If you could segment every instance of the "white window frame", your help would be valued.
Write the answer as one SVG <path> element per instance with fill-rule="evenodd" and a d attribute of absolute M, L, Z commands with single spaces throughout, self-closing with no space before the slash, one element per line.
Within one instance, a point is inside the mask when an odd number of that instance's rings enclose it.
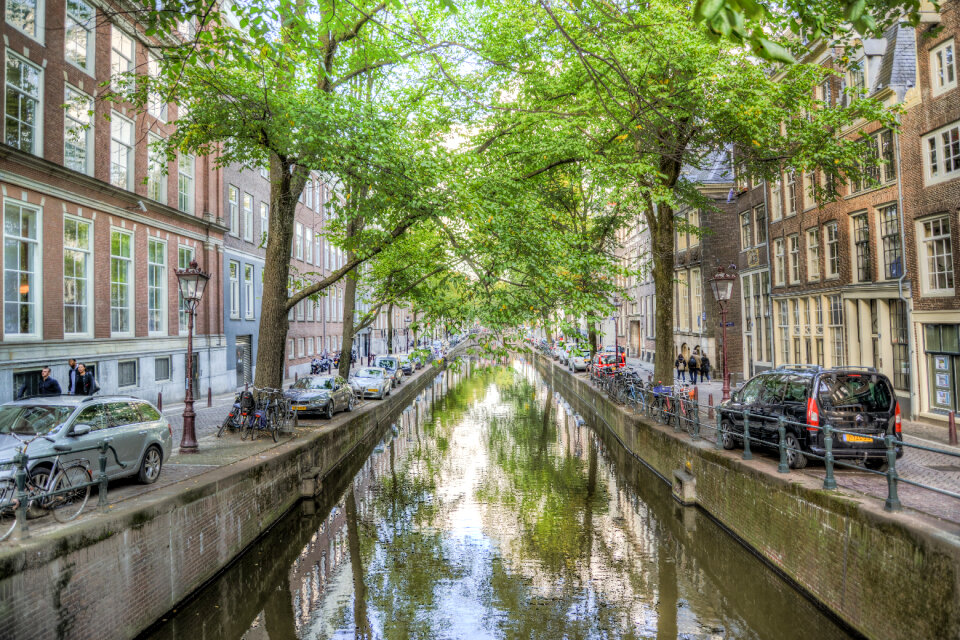
<path fill-rule="evenodd" d="M 253 242 L 253 237 L 254 220 L 253 215 L 254 205 L 253 207 L 254 200 L 252 195 L 244 192 L 242 198 L 242 203 L 241 207 L 243 219 L 243 239 L 248 242 Z"/>
<path fill-rule="evenodd" d="M 762 246 L 767 244 L 768 239 L 767 213 L 765 204 L 760 204 L 753 208 L 751 215 L 754 229 L 755 246 Z"/>
<path fill-rule="evenodd" d="M 943 139 L 945 134 L 953 134 L 950 144 L 955 152 L 960 148 L 960 121 L 956 121 L 923 136 L 922 149 L 924 168 L 925 185 L 931 185 L 960 177 L 960 153 L 955 153 L 951 157 L 951 168 L 948 172 L 945 161 L 946 155 L 946 150 Z"/>
<path fill-rule="evenodd" d="M 228 206 L 229 234 L 240 238 L 240 192 L 237 186 L 232 185 L 228 185 L 228 196 L 227 200 Z"/>
<path fill-rule="evenodd" d="M 304 227 L 302 223 L 297 222 L 295 226 L 295 257 L 298 261 L 303 259 L 303 243 Z"/>
<path fill-rule="evenodd" d="M 136 50 L 136 41 L 124 31 L 119 29 L 116 25 L 112 25 L 111 30 L 111 80 L 113 88 L 116 89 L 117 85 L 113 83 L 113 79 L 122 74 L 127 74 L 132 72 L 135 66 Z M 128 42 L 130 50 L 129 57 L 123 50 Z"/>
<path fill-rule="evenodd" d="M 179 269 L 189 268 L 189 264 L 195 257 L 196 253 L 195 248 L 187 245 L 178 245 L 178 251 L 177 264 Z M 177 296 L 178 300 L 178 326 L 180 335 L 186 335 L 188 320 L 186 307 L 178 288 Z"/>
<path fill-rule="evenodd" d="M 304 339 L 300 336 L 297 340 L 297 353 L 299 358 L 304 358 Z"/>
<path fill-rule="evenodd" d="M 147 197 L 163 204 L 167 201 L 166 158 L 162 151 L 156 148 L 155 144 L 161 142 L 161 138 L 155 134 L 149 132 L 148 137 L 147 158 Z"/>
<path fill-rule="evenodd" d="M 229 313 L 230 319 L 240 319 L 240 263 L 231 259 L 228 263 L 228 279 L 230 290 Z"/>
<path fill-rule="evenodd" d="M 753 214 L 752 209 L 739 213 L 739 226 L 741 246 L 741 251 L 745 251 L 751 248 L 753 240 L 752 219 Z"/>
<path fill-rule="evenodd" d="M 6 139 L 7 120 L 10 116 L 6 109 L 8 101 L 6 97 L 7 92 L 14 91 L 21 95 L 24 99 L 36 101 L 35 113 L 38 120 L 33 124 L 32 149 L 20 149 L 34 155 L 41 155 L 43 147 L 44 119 L 44 87 L 45 80 L 43 68 L 33 63 L 22 56 L 18 55 L 8 48 L 6 51 L 7 57 L 4 67 L 4 81 L 5 85 L 4 98 L 4 143 Z M 38 74 L 37 91 L 37 96 L 27 94 L 20 86 L 9 84 L 9 66 L 12 61 L 17 61 L 22 65 L 27 66 Z"/>
<path fill-rule="evenodd" d="M 254 320 L 254 266 L 251 264 L 243 264 L 244 313 L 245 319 L 250 320 Z"/>
<path fill-rule="evenodd" d="M 167 317 L 168 304 L 167 269 L 168 258 L 166 241 L 155 237 L 148 237 L 147 246 L 147 318 L 148 334 L 159 336 L 166 335 L 168 322 Z M 163 256 L 160 262 L 151 261 L 151 245 L 162 247 Z M 152 303 L 152 293 L 158 290 L 159 308 L 153 308 Z M 151 329 L 152 316 L 154 312 L 159 312 L 159 326 L 154 325 Z M 159 283 L 151 283 L 151 272 L 159 270 Z"/>
<path fill-rule="evenodd" d="M 161 95 L 154 91 L 150 91 L 148 98 L 148 113 L 159 121 L 166 122 L 168 119 L 168 105 Z M 152 80 L 160 77 L 160 63 L 158 57 L 154 54 L 148 51 L 147 54 L 147 76 Z"/>
<path fill-rule="evenodd" d="M 295 344 L 294 339 L 290 338 L 288 341 L 288 359 L 293 360 L 295 356 L 294 346 Z"/>
<path fill-rule="evenodd" d="M 313 242 L 310 240 L 313 233 L 311 229 L 307 227 L 304 234 L 304 259 L 307 264 L 313 264 Z"/>
<path fill-rule="evenodd" d="M 34 0 L 34 2 L 20 2 L 20 4 L 34 4 L 34 32 L 31 33 L 11 19 L 10 12 L 13 4 L 17 4 L 12 0 L 6 0 L 5 23 L 30 38 L 42 44 L 45 42 L 45 13 L 46 11 L 45 0 Z"/>
<path fill-rule="evenodd" d="M 846 75 L 847 82 L 847 86 L 853 88 L 862 88 L 864 96 L 868 95 L 870 86 L 867 61 L 865 56 L 861 56 L 849 64 Z"/>
<path fill-rule="evenodd" d="M 261 246 L 266 246 L 269 236 L 269 204 L 265 202 L 260 202 L 260 219 L 261 241 Z"/>
<path fill-rule="evenodd" d="M 304 188 L 305 195 L 305 206 L 308 208 L 313 209 L 313 180 L 308 180 Z"/>
<path fill-rule="evenodd" d="M 930 81 L 932 96 L 936 97 L 956 87 L 957 81 L 956 51 L 953 38 L 949 38 L 931 49 L 929 56 Z"/>
<path fill-rule="evenodd" d="M 134 311 L 135 289 L 135 240 L 132 232 L 123 228 L 111 227 L 110 232 L 110 304 L 111 316 L 110 320 L 111 336 L 133 336 L 135 332 L 135 316 Z M 127 281 L 125 285 L 127 289 L 127 301 L 125 307 L 114 305 L 113 287 L 122 283 L 113 279 L 113 260 L 123 260 L 127 265 Z M 113 238 L 114 234 L 127 237 L 129 241 L 129 253 L 128 257 L 113 254 Z M 113 316 L 115 310 L 125 313 L 127 320 L 127 330 L 114 330 Z"/>
<path fill-rule="evenodd" d="M 789 278 L 791 284 L 799 283 L 801 279 L 800 272 L 800 238 L 798 233 L 788 235 L 789 265 Z"/>
<path fill-rule="evenodd" d="M 178 209 L 186 213 L 191 214 L 195 213 L 195 194 L 196 188 L 195 175 L 196 169 L 194 156 L 189 154 L 181 154 L 178 160 Z M 185 170 L 185 165 L 189 165 L 189 171 Z M 185 159 L 189 159 L 189 162 L 184 162 Z M 187 188 L 183 189 L 186 183 Z"/>
<path fill-rule="evenodd" d="M 306 356 L 309 357 L 313 355 L 313 337 L 311 336 L 306 338 Z"/>
<path fill-rule="evenodd" d="M 786 258 L 785 253 L 785 243 L 783 238 L 775 238 L 773 243 L 774 249 L 774 284 L 778 286 L 785 285 Z"/>
<path fill-rule="evenodd" d="M 110 150 L 110 183 L 115 186 L 129 191 L 133 190 L 135 169 L 134 154 L 135 145 L 134 136 L 134 124 L 132 120 L 124 117 L 117 111 L 112 111 L 111 115 L 110 130 L 111 143 Z M 115 168 L 121 166 L 122 162 L 125 173 L 122 183 Z M 125 131 L 120 127 L 126 127 L 129 132 L 129 141 L 125 141 L 122 135 Z"/>
<path fill-rule="evenodd" d="M 835 279 L 840 277 L 840 248 L 839 225 L 835 220 L 823 225 L 823 241 L 822 243 L 826 250 L 824 255 L 826 279 Z M 831 255 L 831 250 L 835 255 L 835 260 Z M 831 241 L 831 229 L 833 233 L 833 238 Z M 831 268 L 835 264 L 837 268 Z"/>
<path fill-rule="evenodd" d="M 956 268 L 955 255 L 952 244 L 952 230 L 953 221 L 950 214 L 943 214 L 926 218 L 916 221 L 916 235 L 918 243 L 918 260 L 921 276 L 921 288 L 925 296 L 936 297 L 954 296 L 956 290 L 955 275 Z M 945 287 L 932 287 L 930 281 L 930 244 L 946 239 L 949 243 L 949 247 L 951 268 L 949 272 L 953 286 Z M 945 220 L 949 228 L 946 234 L 941 234 L 929 237 L 925 237 L 925 225 Z"/>
<path fill-rule="evenodd" d="M 820 268 L 819 264 L 820 252 L 820 240 L 819 242 L 820 233 L 819 228 L 815 227 L 806 230 L 807 281 L 816 281 L 820 279 Z"/>
<path fill-rule="evenodd" d="M 770 186 L 771 191 L 770 196 L 770 221 L 777 221 L 781 220 L 783 216 L 782 195 L 783 191 L 781 178 L 778 177 Z"/>
<path fill-rule="evenodd" d="M 64 42 L 64 58 L 68 63 L 90 75 L 94 75 L 95 57 L 96 8 L 83 0 L 66 0 L 65 5 Z M 80 64 L 70 57 L 70 32 L 73 29 L 86 32 L 86 49 L 83 53 L 87 64 Z M 90 11 L 90 16 L 85 19 L 82 15 L 71 11 L 71 3 L 85 7 Z"/>
<path fill-rule="evenodd" d="M 65 106 L 64 113 L 64 166 L 87 175 L 92 175 L 94 168 L 94 135 L 93 114 L 94 106 L 92 97 L 69 84 L 65 84 L 64 93 Z M 68 163 L 68 148 L 71 142 L 78 148 L 83 147 L 83 167 L 79 168 Z M 85 105 L 79 104 L 85 100 Z"/>
<path fill-rule="evenodd" d="M 118 388 L 131 388 L 139 386 L 140 378 L 139 359 L 133 359 L 119 360 L 117 366 L 117 380 Z M 133 363 L 135 372 L 134 377 L 134 382 L 131 384 L 120 384 L 120 366 L 124 364 L 128 364 Z"/>
<path fill-rule="evenodd" d="M 43 208 L 20 200 L 9 198 L 4 198 L 3 219 L 3 246 L 5 254 L 9 250 L 6 245 L 8 237 L 16 242 L 25 241 L 34 245 L 33 252 L 34 262 L 31 273 L 33 277 L 32 286 L 34 295 L 26 304 L 32 305 L 34 322 L 32 331 L 28 333 L 11 332 L 6 330 L 6 322 L 4 322 L 4 341 L 37 339 L 42 335 L 43 287 L 42 269 L 43 261 Z M 5 219 L 10 205 L 33 211 L 36 219 L 36 238 L 26 238 L 19 236 L 7 236 Z M 7 310 L 7 295 L 4 284 L 3 298 L 4 302 L 3 311 L 5 319 Z M 21 303 L 17 299 L 17 312 L 19 316 L 19 307 Z M 4 276 L 8 268 L 4 264 Z"/>
<path fill-rule="evenodd" d="M 65 261 L 63 274 L 64 282 L 64 298 L 63 305 L 65 310 L 68 306 L 76 309 L 81 309 L 85 319 L 86 330 L 81 332 L 69 331 L 66 325 L 66 313 L 64 313 L 64 338 L 83 338 L 90 337 L 93 333 L 93 285 L 92 281 L 94 228 L 92 220 L 64 214 L 63 243 L 65 260 L 67 252 L 83 254 L 84 272 L 82 276 L 72 275 L 67 275 Z M 81 225 L 88 227 L 86 248 L 82 247 L 67 247 L 66 230 L 67 223 Z M 67 280 L 83 280 L 85 294 L 74 304 L 68 305 L 66 301 Z"/>

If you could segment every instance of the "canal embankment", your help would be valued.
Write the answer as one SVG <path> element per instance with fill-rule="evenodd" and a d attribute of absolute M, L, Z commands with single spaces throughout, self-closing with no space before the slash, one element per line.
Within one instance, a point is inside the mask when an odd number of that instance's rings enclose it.
<path fill-rule="evenodd" d="M 882 501 L 851 491 L 825 491 L 815 479 L 797 474 L 778 474 L 775 461 L 757 455 L 752 461 L 743 460 L 738 451 L 718 451 L 711 442 L 693 441 L 670 428 L 650 423 L 609 401 L 600 390 L 541 355 L 534 355 L 535 365 L 547 383 L 567 400 L 574 409 L 599 428 L 605 428 L 631 453 L 668 483 L 675 484 L 675 471 L 686 475 L 684 486 L 677 489 L 740 540 L 743 544 L 843 622 L 868 638 L 901 640 L 960 638 L 960 537 L 956 526 L 918 513 L 885 513 Z"/>
<path fill-rule="evenodd" d="M 296 438 L 224 466 L 211 465 L 210 470 L 111 506 L 108 510 L 71 525 L 44 530 L 25 540 L 0 547 L 0 638 L 22 640 L 54 638 L 133 638 L 223 570 L 302 498 L 322 492 L 325 478 L 372 437 L 376 437 L 422 391 L 431 386 L 442 368 L 428 365 L 382 401 L 366 403 L 349 414 L 341 414 L 328 426 L 303 432 Z"/>

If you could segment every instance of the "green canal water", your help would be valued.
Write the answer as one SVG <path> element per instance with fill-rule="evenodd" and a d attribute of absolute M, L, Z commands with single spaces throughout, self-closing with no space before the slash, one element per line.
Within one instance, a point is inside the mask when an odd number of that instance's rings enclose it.
<path fill-rule="evenodd" d="M 701 512 L 674 503 L 668 486 L 597 429 L 586 424 L 541 382 L 530 366 L 516 361 L 511 366 L 487 367 L 473 365 L 442 375 L 386 429 L 384 437 L 358 453 L 320 499 L 301 503 L 218 578 L 144 636 L 156 640 L 234 639 L 265 640 L 348 638 L 545 638 L 683 638 L 830 639 L 850 636 Z"/>

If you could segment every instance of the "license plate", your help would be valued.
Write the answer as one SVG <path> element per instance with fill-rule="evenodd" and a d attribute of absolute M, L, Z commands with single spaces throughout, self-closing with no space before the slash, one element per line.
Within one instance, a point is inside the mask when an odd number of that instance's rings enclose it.
<path fill-rule="evenodd" d="M 302 405 L 296 405 L 292 407 L 292 409 L 298 411 L 305 411 L 307 407 Z"/>
<path fill-rule="evenodd" d="M 874 438 L 869 437 L 865 436 L 860 436 L 847 434 L 843 434 L 845 443 L 846 442 L 871 443 L 875 442 Z"/>
<path fill-rule="evenodd" d="M 371 393 L 375 393 L 379 391 L 378 390 L 377 388 L 368 388 L 367 391 Z"/>

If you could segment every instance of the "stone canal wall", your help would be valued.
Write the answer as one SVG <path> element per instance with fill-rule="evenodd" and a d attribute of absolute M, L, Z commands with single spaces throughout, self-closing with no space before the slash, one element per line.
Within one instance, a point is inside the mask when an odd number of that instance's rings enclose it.
<path fill-rule="evenodd" d="M 643 421 L 611 402 L 584 379 L 576 377 L 549 359 L 536 355 L 535 364 L 549 385 L 598 428 L 607 428 L 631 452 L 662 477 L 673 479 L 673 471 L 687 469 L 695 480 L 695 502 L 769 564 L 855 630 L 872 639 L 912 640 L 960 639 L 960 537 L 955 526 L 913 514 L 884 512 L 879 501 L 850 493 L 823 491 L 815 480 L 795 474 L 777 474 L 775 457 L 756 453 L 754 461 L 742 461 L 739 451 L 716 451 L 712 442 L 691 442 L 687 436 L 675 434 L 672 429 Z M 817 637 L 816 629 L 810 629 L 811 638 Z"/>
<path fill-rule="evenodd" d="M 379 433 L 378 426 L 392 419 L 435 379 L 437 370 L 429 366 L 383 401 L 367 403 L 332 428 L 306 434 L 252 457 L 119 503 L 107 513 L 84 517 L 80 522 L 32 537 L 22 544 L 0 546 L 0 639 L 21 640 L 67 638 L 108 640 L 133 638 L 216 575 L 275 522 L 305 494 L 318 492 L 324 476 L 332 471 L 369 436 Z"/>

